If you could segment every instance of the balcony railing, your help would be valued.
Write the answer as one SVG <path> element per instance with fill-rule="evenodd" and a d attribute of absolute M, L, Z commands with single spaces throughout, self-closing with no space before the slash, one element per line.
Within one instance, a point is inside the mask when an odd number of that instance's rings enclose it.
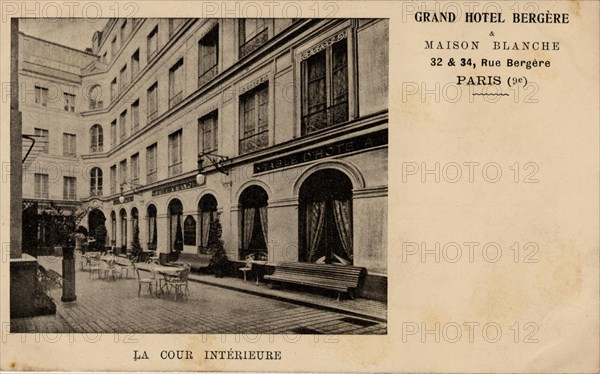
<path fill-rule="evenodd" d="M 158 111 L 155 109 L 153 112 L 149 113 L 148 114 L 148 122 L 150 122 L 157 118 Z"/>
<path fill-rule="evenodd" d="M 183 96 L 183 92 L 181 90 L 180 92 L 172 96 L 169 100 L 169 107 L 171 108 L 178 104 L 178 103 L 182 101 Z"/>
<path fill-rule="evenodd" d="M 169 175 L 169 177 L 180 175 L 182 171 L 182 164 L 183 163 L 179 162 L 171 165 L 170 164 L 168 169 Z"/>
<path fill-rule="evenodd" d="M 264 148 L 268 146 L 268 131 L 263 131 L 263 132 L 250 136 L 240 140 L 240 154 L 244 154 L 252 152 L 256 150 Z"/>
<path fill-rule="evenodd" d="M 252 38 L 244 43 L 245 44 L 240 45 L 240 58 L 245 56 L 262 45 L 267 42 L 268 38 L 268 28 L 264 28 L 263 30 L 258 33 Z"/>
<path fill-rule="evenodd" d="M 348 120 L 348 102 L 345 101 L 329 107 L 317 112 L 306 115 L 302 117 L 302 130 L 303 134 L 307 134 L 318 131 L 337 124 L 345 122 Z"/>
<path fill-rule="evenodd" d="M 103 194 L 102 188 L 92 188 L 90 191 L 90 196 L 102 196 Z"/>
<path fill-rule="evenodd" d="M 218 65 L 214 65 L 214 66 L 205 71 L 203 74 L 198 77 L 198 87 L 201 87 L 211 81 L 218 73 Z"/>
<path fill-rule="evenodd" d="M 156 170 L 154 171 L 152 171 L 146 174 L 146 183 L 152 183 L 156 182 Z"/>

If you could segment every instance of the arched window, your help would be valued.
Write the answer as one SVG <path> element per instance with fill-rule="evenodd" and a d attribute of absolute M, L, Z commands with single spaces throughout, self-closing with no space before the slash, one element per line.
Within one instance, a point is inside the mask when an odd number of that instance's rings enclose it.
<path fill-rule="evenodd" d="M 90 110 L 101 109 L 103 108 L 102 91 L 101 86 L 99 85 L 93 85 L 88 92 L 89 104 L 89 108 Z"/>
<path fill-rule="evenodd" d="M 90 172 L 90 196 L 102 196 L 103 192 L 103 174 L 102 170 L 98 167 L 93 167 Z"/>
<path fill-rule="evenodd" d="M 215 197 L 211 194 L 206 194 L 201 198 L 198 206 L 199 214 L 199 228 L 200 226 L 199 235 L 199 252 L 204 254 L 208 253 L 208 249 L 207 245 L 209 241 L 210 226 L 216 217 L 217 207 L 217 201 Z"/>
<path fill-rule="evenodd" d="M 168 208 L 169 222 L 170 244 L 170 252 L 181 252 L 183 249 L 183 230 L 182 225 L 183 205 L 179 199 L 173 199 L 169 204 Z"/>
<path fill-rule="evenodd" d="M 349 178 L 343 173 L 337 170 L 325 169 L 311 174 L 302 184 L 299 195 L 299 215 L 300 261 L 324 263 L 339 263 L 345 265 L 351 265 L 353 261 L 352 192 L 352 184 Z"/>
<path fill-rule="evenodd" d="M 98 152 L 102 152 L 103 150 L 103 131 L 102 127 L 98 124 L 94 124 L 90 129 L 90 152 L 93 153 Z"/>
<path fill-rule="evenodd" d="M 156 250 L 157 240 L 157 210 L 155 206 L 151 204 L 147 207 L 148 227 L 148 250 Z"/>
<path fill-rule="evenodd" d="M 127 213 L 125 209 L 121 209 L 120 214 L 120 219 L 121 237 L 120 239 L 121 253 L 126 253 L 127 247 Z"/>
<path fill-rule="evenodd" d="M 139 229 L 139 216 L 138 209 L 134 207 L 131 211 L 132 227 L 132 234 L 135 235 L 136 235 L 136 230 Z M 138 234 L 139 236 L 139 231 Z"/>
<path fill-rule="evenodd" d="M 112 211 L 111 214 L 111 246 L 116 246 L 116 234 L 117 226 L 116 219 L 116 215 L 114 211 Z"/>
<path fill-rule="evenodd" d="M 240 196 L 241 215 L 241 249 L 240 258 L 243 259 L 252 254 L 256 260 L 267 260 L 268 251 L 267 247 L 268 239 L 267 231 L 268 227 L 267 212 L 268 200 L 268 196 L 264 189 L 258 186 L 250 186 L 244 190 Z"/>

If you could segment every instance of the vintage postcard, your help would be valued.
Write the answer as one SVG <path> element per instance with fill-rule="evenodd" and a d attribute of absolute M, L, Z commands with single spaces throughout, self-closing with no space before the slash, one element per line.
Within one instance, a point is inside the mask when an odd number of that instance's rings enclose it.
<path fill-rule="evenodd" d="M 600 131 L 599 102 L 600 3 L 592 1 L 354 1 L 350 2 L 262 1 L 67 2 L 1 1 L 2 153 L 0 369 L 7 371 L 195 371 L 517 373 L 598 373 L 600 369 L 599 260 Z"/>

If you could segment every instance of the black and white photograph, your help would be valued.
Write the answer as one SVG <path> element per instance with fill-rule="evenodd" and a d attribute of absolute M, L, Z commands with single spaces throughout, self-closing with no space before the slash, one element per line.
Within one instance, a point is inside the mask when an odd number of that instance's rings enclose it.
<path fill-rule="evenodd" d="M 11 80 L 15 82 L 11 104 L 11 158 L 10 333 L 269 334 L 388 335 L 388 150 L 389 20 L 383 18 L 120 18 L 11 19 Z"/>

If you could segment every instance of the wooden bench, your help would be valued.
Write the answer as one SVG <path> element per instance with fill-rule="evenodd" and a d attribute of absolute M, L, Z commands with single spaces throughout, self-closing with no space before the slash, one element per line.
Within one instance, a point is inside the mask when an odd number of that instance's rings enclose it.
<path fill-rule="evenodd" d="M 189 265 L 192 270 L 198 270 L 202 268 L 208 267 L 210 261 L 211 255 L 207 254 L 184 253 L 180 253 L 178 259 L 177 257 L 177 262 L 182 263 Z"/>
<path fill-rule="evenodd" d="M 338 295 L 337 301 L 342 293 L 347 294 L 352 298 L 354 290 L 360 286 L 366 274 L 366 269 L 361 267 L 335 265 L 297 262 L 290 262 L 277 264 L 272 275 L 265 275 L 264 279 L 285 283 L 291 283 L 336 291 Z"/>

